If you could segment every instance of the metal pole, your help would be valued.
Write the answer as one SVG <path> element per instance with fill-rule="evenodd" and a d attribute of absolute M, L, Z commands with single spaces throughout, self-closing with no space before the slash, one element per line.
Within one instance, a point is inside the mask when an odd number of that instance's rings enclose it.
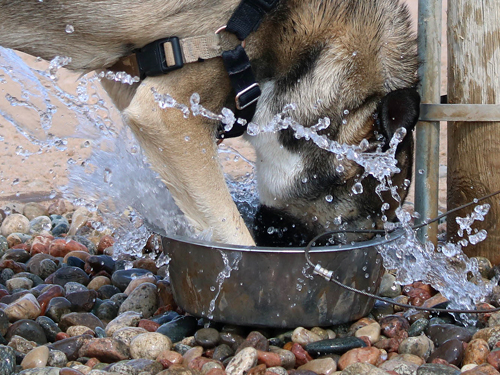
<path fill-rule="evenodd" d="M 419 75 L 421 82 L 421 96 L 423 104 L 440 104 L 441 68 L 442 0 L 419 0 L 418 5 L 419 10 L 418 27 L 418 53 L 420 62 Z M 439 155 L 439 122 L 420 122 L 416 129 L 416 154 L 415 163 L 416 167 L 415 186 L 415 209 L 421 216 L 420 221 L 438 216 L 438 207 Z M 421 229 L 419 233 L 419 239 L 423 241 L 427 239 L 437 244 L 437 222 Z"/>

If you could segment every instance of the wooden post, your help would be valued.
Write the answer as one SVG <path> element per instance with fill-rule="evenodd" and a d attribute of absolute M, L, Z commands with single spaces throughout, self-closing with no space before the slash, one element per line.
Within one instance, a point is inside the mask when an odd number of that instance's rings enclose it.
<path fill-rule="evenodd" d="M 448 0 L 448 100 L 450 104 L 500 104 L 500 0 Z M 500 189 L 500 123 L 486 122 L 479 123 L 449 122 L 448 127 L 448 169 L 447 174 L 448 210 Z M 489 233 L 486 240 L 475 246 L 469 246 L 464 250 L 468 256 L 485 256 L 495 264 L 500 264 L 500 198 L 497 196 L 486 201 L 492 206 L 490 212 L 483 223 L 476 222 L 473 228 L 484 229 Z M 448 217 L 448 238 L 457 242 L 460 238 L 457 234 L 456 216 L 465 217 L 472 209 L 465 209 Z"/>

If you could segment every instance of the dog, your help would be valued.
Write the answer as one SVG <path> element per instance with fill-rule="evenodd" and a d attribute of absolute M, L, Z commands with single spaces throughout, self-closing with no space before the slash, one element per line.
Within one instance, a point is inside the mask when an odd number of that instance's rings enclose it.
<path fill-rule="evenodd" d="M 261 205 L 252 229 L 246 227 L 228 191 L 217 156 L 216 138 L 218 122 L 206 118 L 190 116 L 186 120 L 180 111 L 160 109 L 151 92 L 167 93 L 181 103 L 188 103 L 193 92 L 199 93 L 202 106 L 218 114 L 224 106 L 235 111 L 234 93 L 221 57 L 188 64 L 165 75 L 148 77 L 131 86 L 103 79 L 103 85 L 144 149 L 151 164 L 168 187 L 179 207 L 198 230 L 212 229 L 214 240 L 236 245 L 258 245 L 291 246 L 302 245 L 326 228 L 381 228 L 381 201 L 373 192 L 377 182 L 369 176 L 363 180 L 364 194 L 353 194 L 352 187 L 363 173 L 363 168 L 350 161 L 342 161 L 343 171 L 339 171 L 340 160 L 333 154 L 319 148 L 309 140 L 295 138 L 291 129 L 245 137 L 255 148 L 258 187 Z M 411 177 L 413 142 L 411 132 L 418 120 L 420 99 L 416 92 L 418 63 L 415 40 L 406 6 L 397 0 L 281 0 L 263 18 L 259 27 L 246 38 L 244 47 L 261 91 L 252 123 L 265 124 L 287 104 L 296 103 L 293 119 L 308 128 L 327 116 L 332 124 L 319 133 L 339 142 L 355 146 L 366 138 L 373 149 L 382 136 L 387 144 L 396 130 L 402 127 L 409 132 L 397 151 L 398 168 L 402 171 L 392 179 L 402 198 L 406 196 L 404 180 Z M 0 45 L 49 60 L 57 56 L 72 57 L 68 69 L 84 72 L 107 69 L 126 56 L 158 39 L 174 36 L 184 38 L 213 33 L 228 22 L 240 0 L 150 0 L 141 2 L 62 0 L 0 0 Z M 389 221 L 394 219 L 395 202 L 384 213 Z"/>

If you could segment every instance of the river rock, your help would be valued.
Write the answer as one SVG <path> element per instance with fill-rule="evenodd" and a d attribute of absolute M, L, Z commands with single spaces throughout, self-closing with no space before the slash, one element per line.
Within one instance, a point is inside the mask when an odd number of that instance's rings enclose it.
<path fill-rule="evenodd" d="M 428 358 L 428 362 L 431 362 L 436 359 L 443 359 L 447 362 L 454 365 L 458 366 L 462 362 L 464 350 L 463 342 L 457 339 L 452 339 L 445 342 L 432 353 Z"/>
<path fill-rule="evenodd" d="M 428 363 L 420 366 L 415 374 L 420 375 L 460 375 L 461 371 L 451 366 L 442 364 L 432 363 Z"/>
<path fill-rule="evenodd" d="M 358 362 L 350 365 L 339 374 L 346 375 L 386 375 L 389 374 L 385 371 L 380 369 L 373 365 L 369 363 L 364 363 Z"/>
<path fill-rule="evenodd" d="M 53 275 L 53 284 L 57 284 L 63 286 L 69 282 L 76 282 L 85 285 L 89 284 L 89 278 L 87 274 L 81 269 L 76 267 L 64 267 L 57 270 Z"/>
<path fill-rule="evenodd" d="M 130 344 L 130 353 L 131 357 L 135 359 L 140 358 L 145 358 L 155 360 L 162 351 L 166 351 L 171 349 L 172 345 L 171 341 L 168 337 L 163 335 L 159 333 L 154 333 L 148 332 L 146 333 L 140 334 L 133 338 Z"/>
<path fill-rule="evenodd" d="M 257 356 L 258 358 L 257 350 L 253 347 L 249 346 L 244 348 L 237 353 L 229 363 L 226 368 L 226 373 L 229 375 L 242 375 L 257 364 Z"/>
<path fill-rule="evenodd" d="M 156 361 L 157 361 L 162 364 L 164 368 L 168 368 L 173 365 L 176 364 L 181 364 L 183 361 L 183 357 L 181 354 L 171 350 L 167 350 L 169 351 L 164 351 L 160 353 L 156 359 Z"/>
<path fill-rule="evenodd" d="M 8 250 L 7 250 L 3 256 L 2 255 L 2 259 L 9 259 L 18 262 L 26 263 L 30 258 L 30 256 L 29 252 L 23 249 L 17 248 L 12 248 Z M 25 239 L 29 241 L 29 237 Z"/>
<path fill-rule="evenodd" d="M 9 341 L 8 346 L 12 347 L 16 352 L 16 356 L 21 357 L 21 358 L 28 353 L 33 349 L 39 345 L 36 342 L 28 340 L 27 339 L 20 336 L 14 335 L 7 341 Z"/>
<path fill-rule="evenodd" d="M 123 296 L 123 300 L 125 300 L 128 296 L 120 291 L 120 289 L 113 285 L 103 285 L 97 290 L 99 298 L 104 299 L 112 299 L 115 295 L 119 294 Z M 122 301 L 117 305 L 121 305 Z"/>
<path fill-rule="evenodd" d="M 53 320 L 48 317 L 44 316 L 39 316 L 36 320 L 36 321 L 42 328 L 48 341 L 50 342 L 54 342 L 56 338 L 56 335 L 61 332 L 60 328 L 59 327 Z"/>
<path fill-rule="evenodd" d="M 49 349 L 45 346 L 39 346 L 30 351 L 24 358 L 20 365 L 24 369 L 40 367 L 44 367 L 47 365 L 49 354 Z"/>
<path fill-rule="evenodd" d="M 330 375 L 337 370 L 337 365 L 335 361 L 331 358 L 323 358 L 321 359 L 315 359 L 299 367 L 298 366 L 298 370 L 308 370 L 313 372 L 319 375 Z"/>
<path fill-rule="evenodd" d="M 402 294 L 401 293 L 401 287 L 400 285 L 396 283 L 396 277 L 393 275 L 389 273 L 385 273 L 382 278 L 380 285 L 378 294 L 381 296 L 386 297 L 393 298 L 397 297 Z"/>
<path fill-rule="evenodd" d="M 411 354 L 416 355 L 425 359 L 427 359 L 434 350 L 434 343 L 429 338 L 423 335 L 416 337 L 410 337 L 402 341 L 398 349 L 398 354 Z"/>
<path fill-rule="evenodd" d="M 287 350 L 274 346 L 270 346 L 269 351 L 276 354 L 280 357 L 281 364 L 280 366 L 288 370 L 294 368 L 296 363 L 296 359 L 294 354 L 291 351 Z"/>
<path fill-rule="evenodd" d="M 147 274 L 151 274 L 151 272 L 147 270 L 144 270 L 136 268 L 132 268 L 127 270 L 118 270 L 113 273 L 111 280 L 113 285 L 117 287 L 122 291 L 124 291 L 132 280 L 136 278 Z"/>
<path fill-rule="evenodd" d="M 149 318 L 158 309 L 159 301 L 156 285 L 149 283 L 143 283 L 138 286 L 128 297 L 121 305 L 119 309 L 120 314 L 127 311 L 133 311 L 140 312 L 144 318 Z"/>
<path fill-rule="evenodd" d="M 220 336 L 219 332 L 215 329 L 211 328 L 203 328 L 196 331 L 196 332 L 194 336 L 196 343 L 201 346 L 205 348 L 212 348 L 216 346 L 220 341 Z"/>
<path fill-rule="evenodd" d="M 203 347 L 199 346 L 189 347 L 188 345 L 188 350 L 182 353 L 183 359 L 183 364 L 187 366 L 195 359 L 202 356 L 203 354 Z"/>
<path fill-rule="evenodd" d="M 0 375 L 9 375 L 13 374 L 15 369 L 16 363 L 16 357 L 14 349 L 8 346 L 0 345 Z"/>
<path fill-rule="evenodd" d="M 414 363 L 414 361 L 409 361 L 403 356 L 398 356 L 382 363 L 379 368 L 388 372 L 391 372 L 403 375 L 411 375 L 415 374 L 419 366 L 425 363 L 420 357 L 412 356 L 418 358 L 418 363 Z"/>
<path fill-rule="evenodd" d="M 141 319 L 142 317 L 141 313 L 133 311 L 127 311 L 114 319 L 107 324 L 105 329 L 107 336 L 112 336 L 117 331 L 122 328 L 131 327 L 136 327 Z"/>
<path fill-rule="evenodd" d="M 129 348 L 122 342 L 109 337 L 105 338 L 96 338 L 92 340 L 87 341 L 83 344 L 78 353 L 79 357 L 87 357 L 91 358 L 94 357 L 103 362 L 114 362 L 122 360 L 128 359 L 130 354 L 129 352 Z"/>
<path fill-rule="evenodd" d="M 341 354 L 345 353 L 350 350 L 356 348 L 366 347 L 367 345 L 364 341 L 359 338 L 355 337 L 344 337 L 342 338 L 337 338 L 333 339 L 323 340 L 306 345 L 305 348 L 310 355 L 317 355 L 315 356 L 330 354 Z"/>
<path fill-rule="evenodd" d="M 32 220 L 37 217 L 43 216 L 47 217 L 48 213 L 48 212 L 47 208 L 40 204 L 36 202 L 30 202 L 26 204 L 25 204 L 23 208 L 23 214 L 28 220 Z"/>
<path fill-rule="evenodd" d="M 28 319 L 22 319 L 12 324 L 9 328 L 5 336 L 8 341 L 15 335 L 22 337 L 26 339 L 34 341 L 38 344 L 43 344 L 47 343 L 47 339 L 44 331 L 42 327 L 36 322 L 32 320 Z"/>
<path fill-rule="evenodd" d="M 453 339 L 457 339 L 464 342 L 469 342 L 473 335 L 469 329 L 462 327 L 457 326 L 450 324 L 437 324 L 430 326 L 427 330 L 427 334 L 434 343 L 437 348 L 447 341 Z"/>
<path fill-rule="evenodd" d="M 429 325 L 429 320 L 425 318 L 421 318 L 419 319 L 418 319 L 414 322 L 413 323 L 408 330 L 408 334 L 410 337 L 414 337 L 419 336 L 426 330 Z"/>
<path fill-rule="evenodd" d="M 12 233 L 19 233 L 28 234 L 30 229 L 30 223 L 28 219 L 24 216 L 20 214 L 11 214 L 4 219 L 1 225 L 0 229 L 1 233 L 4 237 L 8 237 Z"/>
<path fill-rule="evenodd" d="M 353 363 L 358 362 L 368 363 L 374 365 L 376 365 L 379 360 L 381 354 L 380 350 L 374 347 L 368 347 L 366 348 L 360 348 L 352 349 L 347 352 L 341 356 L 338 363 L 339 369 L 343 370 Z"/>
<path fill-rule="evenodd" d="M 48 345 L 49 350 L 58 350 L 63 352 L 66 356 L 69 361 L 73 361 L 79 358 L 79 351 L 84 343 L 93 339 L 92 335 L 84 335 L 80 336 L 76 336 L 60 340 Z"/>
<path fill-rule="evenodd" d="M 163 366 L 159 363 L 153 360 L 149 359 L 142 358 L 140 359 L 135 359 L 126 361 L 122 361 L 112 365 L 109 368 L 109 372 L 115 372 L 120 374 L 124 374 L 139 375 L 137 374 L 146 375 L 155 375 L 163 370 Z"/>
<path fill-rule="evenodd" d="M 379 323 L 381 327 L 382 333 L 389 338 L 400 337 L 402 331 L 407 331 L 410 326 L 408 320 L 400 316 L 394 315 L 390 315 L 380 319 Z"/>
<path fill-rule="evenodd" d="M 172 342 L 177 342 L 183 339 L 184 337 L 193 335 L 197 328 L 197 318 L 190 316 L 182 316 L 162 325 L 155 331 L 169 337 Z"/>
<path fill-rule="evenodd" d="M 61 319 L 59 323 L 59 327 L 64 331 L 66 331 L 68 327 L 76 325 L 85 326 L 95 331 L 95 328 L 98 327 L 105 328 L 104 324 L 92 313 L 87 313 L 81 312 L 83 313 L 71 313 L 64 315 Z"/>
<path fill-rule="evenodd" d="M 46 216 L 41 215 L 30 220 L 30 233 L 34 235 L 37 234 L 44 233 L 44 234 L 49 232 L 52 226 L 50 218 Z"/>
<path fill-rule="evenodd" d="M 88 289 L 98 291 L 102 286 L 107 285 L 111 285 L 111 281 L 108 277 L 104 276 L 96 276 L 91 280 L 87 286 Z M 119 292 L 118 288 L 117 291 Z"/>
<path fill-rule="evenodd" d="M 297 327 L 293 332 L 292 337 L 293 338 L 291 338 L 293 342 L 298 343 L 302 345 L 306 345 L 313 342 L 321 341 L 322 339 L 320 336 L 314 333 L 313 332 L 302 327 Z"/>
<path fill-rule="evenodd" d="M 100 304 L 95 312 L 96 316 L 103 321 L 110 321 L 115 318 L 117 317 L 119 310 L 119 305 L 116 303 L 110 300 L 106 300 Z"/>
<path fill-rule="evenodd" d="M 43 368 L 33 368 L 24 370 L 19 372 L 20 375 L 59 375 L 59 373 L 60 369 L 56 367 L 45 367 Z"/>
<path fill-rule="evenodd" d="M 33 281 L 25 277 L 16 277 L 10 279 L 6 281 L 6 285 L 10 293 L 11 292 L 12 294 L 12 291 L 20 289 L 24 289 L 25 290 L 30 289 L 33 285 Z"/>
<path fill-rule="evenodd" d="M 490 352 L 488 343 L 482 339 L 477 339 L 470 341 L 465 351 L 463 360 L 461 365 L 474 364 L 479 365 L 485 363 Z"/>
<path fill-rule="evenodd" d="M 221 344 L 216 347 L 213 352 L 212 358 L 217 361 L 223 362 L 226 359 L 234 355 L 235 351 L 229 346 L 225 344 Z"/>
<path fill-rule="evenodd" d="M 83 291 L 79 291 L 67 294 L 66 295 L 66 299 L 71 302 L 71 307 L 72 311 L 79 312 L 89 312 L 93 308 L 97 298 L 97 292 L 93 290 L 85 290 Z"/>
<path fill-rule="evenodd" d="M 114 332 L 112 336 L 115 339 L 121 341 L 127 345 L 128 346 L 130 346 L 131 341 L 137 336 L 144 333 L 148 333 L 147 332 L 144 328 L 136 327 L 124 327 Z"/>
<path fill-rule="evenodd" d="M 36 319 L 40 315 L 41 311 L 40 306 L 36 298 L 31 294 L 29 293 L 22 296 L 22 297 L 8 305 L 4 310 L 5 313 L 10 321 L 12 322 L 23 319 Z"/>
<path fill-rule="evenodd" d="M 9 320 L 7 316 L 3 310 L 0 310 L 0 335 L 5 336 L 9 327 Z"/>
<path fill-rule="evenodd" d="M 380 337 L 381 328 L 380 324 L 379 324 L 375 322 L 367 325 L 359 329 L 355 332 L 355 337 L 367 337 L 369 340 L 371 344 L 373 344 L 379 341 Z"/>
<path fill-rule="evenodd" d="M 50 353 L 49 354 L 47 362 L 47 366 L 52 367 L 57 367 L 61 368 L 65 366 L 66 365 L 68 361 L 66 356 L 62 351 L 56 350 L 52 350 L 48 352 Z"/>
<path fill-rule="evenodd" d="M 64 297 L 55 297 L 50 300 L 47 306 L 45 313 L 45 315 L 57 323 L 60 322 L 62 316 L 71 312 L 71 303 Z"/>

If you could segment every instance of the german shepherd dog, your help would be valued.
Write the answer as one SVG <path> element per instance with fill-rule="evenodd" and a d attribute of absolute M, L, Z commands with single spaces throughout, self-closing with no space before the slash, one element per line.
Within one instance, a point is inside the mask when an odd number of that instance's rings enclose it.
<path fill-rule="evenodd" d="M 262 91 L 253 120 L 256 124 L 265 124 L 287 104 L 295 103 L 294 120 L 306 127 L 312 126 L 321 118 L 328 117 L 332 122 L 321 134 L 341 143 L 356 145 L 366 138 L 373 147 L 382 135 L 387 143 L 398 128 L 405 127 L 409 133 L 398 149 L 397 158 L 401 172 L 393 179 L 404 199 L 403 182 L 411 173 L 413 140 L 410 132 L 418 120 L 420 99 L 415 90 L 417 65 L 416 46 L 406 6 L 397 0 L 281 0 L 271 12 L 265 16 L 259 28 L 247 38 L 245 48 Z M 215 240 L 231 244 L 254 245 L 255 241 L 242 219 L 228 191 L 217 156 L 216 134 L 217 122 L 197 116 L 185 119 L 180 111 L 160 109 L 151 92 L 167 93 L 181 103 L 188 103 L 193 92 L 199 93 L 204 107 L 218 114 L 224 106 L 234 110 L 234 95 L 221 58 L 215 58 L 200 62 L 192 63 L 165 75 L 147 78 L 131 86 L 103 79 L 103 85 L 135 134 L 154 168 L 167 185 L 180 208 L 199 230 L 212 228 Z M 133 1 L 111 0 L 0 0 L 0 45 L 50 60 L 56 56 L 71 57 L 70 69 L 85 72 L 106 69 L 138 48 L 158 39 L 173 36 L 181 38 L 212 33 L 227 23 L 240 0 L 153 0 Z M 354 195 L 351 188 L 364 169 L 352 162 L 344 162 L 344 171 L 338 172 L 339 161 L 334 154 L 320 149 L 308 140 L 295 138 L 291 129 L 246 138 L 254 145 L 257 156 L 257 176 L 261 205 L 253 230 L 258 244 L 300 245 L 332 223 L 329 228 L 334 229 L 339 218 L 349 228 L 372 228 L 381 226 L 381 201 L 374 193 L 375 179 L 364 179 L 364 194 Z M 394 205 L 385 213 L 390 221 L 395 217 Z M 266 229 L 272 225 L 276 234 L 269 234 Z M 66 32 L 69 24 L 74 32 Z"/>

